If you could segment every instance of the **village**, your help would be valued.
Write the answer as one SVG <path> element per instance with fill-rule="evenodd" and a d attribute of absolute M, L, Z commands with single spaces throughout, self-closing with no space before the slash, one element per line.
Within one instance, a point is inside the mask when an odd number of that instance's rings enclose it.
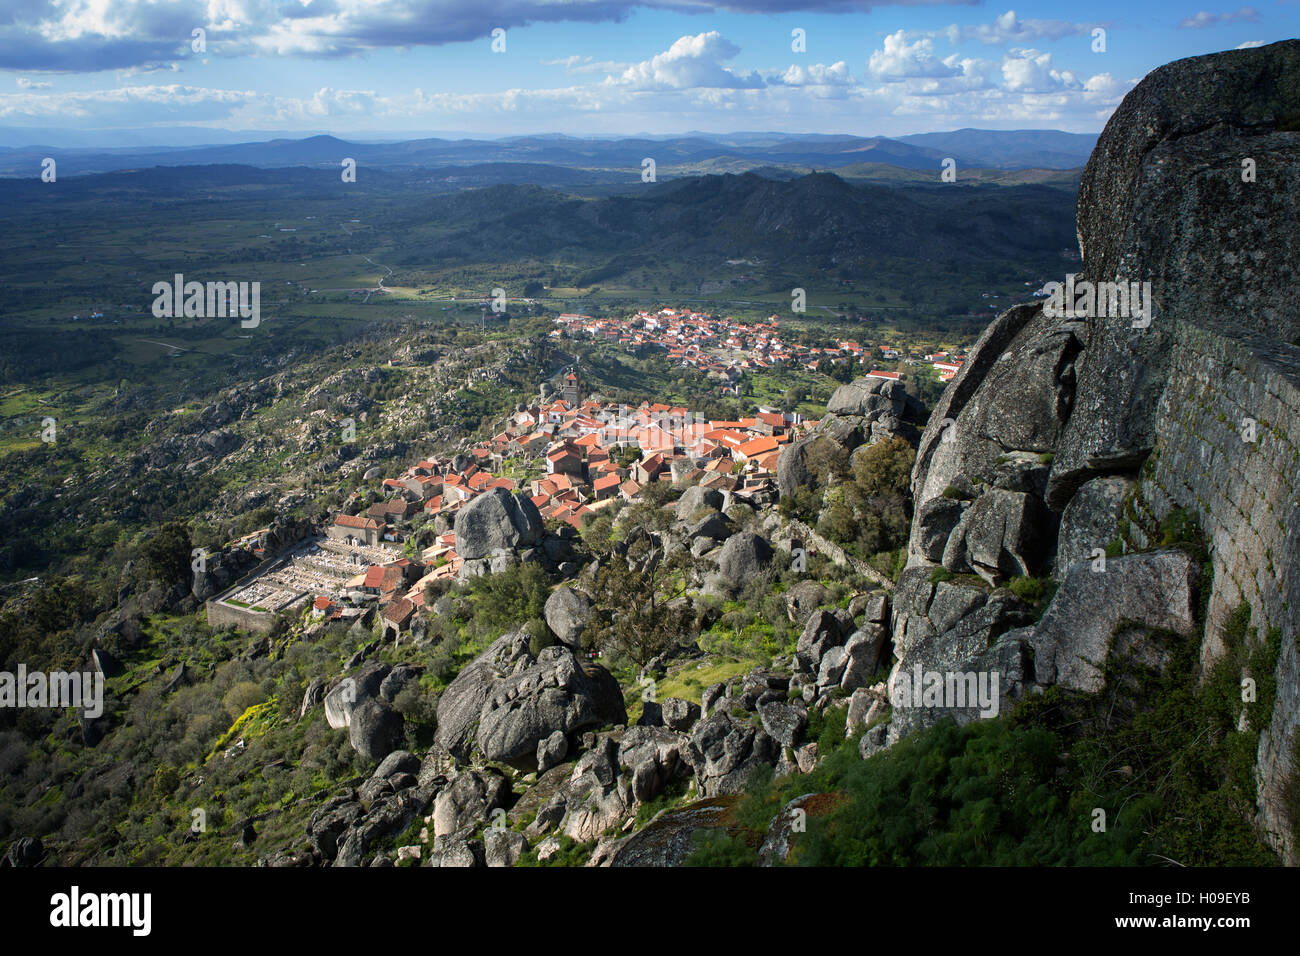
<path fill-rule="evenodd" d="M 553 336 L 584 334 L 593 339 L 606 341 L 628 350 L 655 346 L 666 351 L 669 361 L 727 381 L 722 393 L 735 393 L 735 383 L 744 372 L 791 367 L 815 371 L 824 360 L 834 365 L 867 366 L 870 374 L 888 378 L 900 378 L 900 373 L 874 368 L 874 363 L 926 364 L 935 368 L 941 382 L 950 381 L 965 359 L 945 352 L 926 354 L 923 359 L 905 359 L 901 350 L 884 344 L 873 349 L 856 341 L 838 340 L 833 347 L 811 348 L 786 342 L 781 339 L 779 316 L 773 315 L 765 322 L 746 324 L 733 319 L 695 311 L 666 308 L 653 312 L 639 311 L 631 319 L 597 318 L 575 312 L 558 315 Z"/>
<path fill-rule="evenodd" d="M 558 390 L 544 382 L 533 404 L 519 406 L 494 435 L 455 454 L 426 458 L 379 482 L 380 500 L 367 505 L 363 492 L 353 492 L 330 519 L 323 536 L 302 542 L 210 602 L 208 619 L 266 631 L 278 611 L 300 611 L 309 604 L 315 619 L 351 622 L 377 613 L 385 634 L 401 635 L 423 607 L 428 583 L 474 574 L 456 549 L 455 516 L 478 496 L 500 489 L 509 494 L 526 494 L 546 522 L 572 539 L 601 511 L 620 501 L 638 502 L 652 483 L 690 484 L 721 492 L 760 511 L 777 503 L 776 467 L 783 446 L 818 424 L 795 412 L 760 406 L 751 417 L 713 421 L 682 407 L 646 401 L 634 407 L 587 396 L 577 370 L 563 373 Z M 659 345 L 667 350 L 669 360 L 732 383 L 747 371 L 789 363 L 812 370 L 824 359 L 866 368 L 865 376 L 898 380 L 906 373 L 872 367 L 871 362 L 918 363 L 889 346 L 870 351 L 853 342 L 840 342 L 836 349 L 808 350 L 781 342 L 778 317 L 751 326 L 697 312 L 666 309 L 625 320 L 601 319 L 566 312 L 556 319 L 557 333 L 581 332 L 626 346 Z M 963 359 L 938 352 L 924 357 L 944 382 L 957 373 Z"/>

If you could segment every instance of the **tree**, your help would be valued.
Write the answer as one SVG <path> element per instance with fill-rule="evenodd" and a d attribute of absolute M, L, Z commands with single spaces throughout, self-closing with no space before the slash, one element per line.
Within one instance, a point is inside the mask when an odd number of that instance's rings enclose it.
<path fill-rule="evenodd" d="M 589 548 L 595 551 L 605 552 L 609 550 L 612 544 L 613 524 L 613 506 L 604 509 L 597 514 L 584 515 L 581 525 L 581 533 L 583 541 Z"/>
<path fill-rule="evenodd" d="M 853 465 L 854 477 L 858 490 L 867 498 L 892 493 L 905 494 L 910 490 L 911 473 L 915 460 L 915 449 L 901 436 L 894 436 L 886 440 L 870 445 L 855 456 Z"/>
<path fill-rule="evenodd" d="M 852 363 L 845 361 L 837 362 L 828 356 L 818 361 L 817 372 L 843 384 L 848 384 L 854 379 L 854 373 Z"/>
<path fill-rule="evenodd" d="M 160 764 L 156 770 L 152 781 L 155 797 L 159 799 L 165 799 L 171 796 L 180 784 L 180 776 L 177 769 L 167 764 Z"/>
<path fill-rule="evenodd" d="M 176 521 L 164 525 L 141 546 L 141 557 L 150 576 L 168 587 L 189 579 L 191 574 L 192 544 L 187 526 L 182 522 Z"/>
<path fill-rule="evenodd" d="M 544 606 L 550 592 L 550 581 L 541 566 L 535 563 L 525 563 L 510 567 L 503 571 L 472 578 L 466 590 L 474 603 L 474 618 L 490 627 L 503 629 L 519 625 L 533 618 L 544 617 Z"/>
<path fill-rule="evenodd" d="M 222 702 L 226 712 L 232 721 L 237 720 L 248 708 L 261 703 L 265 696 L 257 683 L 250 681 L 242 681 L 233 685 L 225 694 Z"/>
<path fill-rule="evenodd" d="M 818 485 L 826 485 L 831 475 L 843 475 L 847 470 L 850 455 L 840 443 L 824 435 L 820 435 L 806 445 L 805 452 L 805 467 Z"/>
<path fill-rule="evenodd" d="M 597 599 L 591 619 L 580 639 L 584 647 L 599 647 L 642 666 L 672 646 L 683 633 L 688 633 L 694 618 L 694 611 L 686 592 L 686 578 L 682 572 L 688 563 L 686 552 L 679 551 L 655 564 L 646 572 L 634 570 L 649 553 L 651 540 L 645 536 L 629 549 L 629 561 L 615 556 L 600 570 L 596 584 Z"/>
<path fill-rule="evenodd" d="M 781 404 L 782 409 L 787 412 L 791 412 L 795 410 L 799 404 L 805 400 L 806 396 L 806 391 L 798 386 L 792 385 L 786 389 Z"/>
<path fill-rule="evenodd" d="M 869 446 L 856 453 L 853 464 L 853 480 L 844 486 L 845 501 L 850 506 L 857 520 L 856 535 L 837 539 L 844 543 L 855 538 L 863 554 L 870 555 L 899 548 L 906 539 L 909 529 L 909 497 L 911 473 L 915 458 L 915 451 L 905 439 L 895 436 L 887 440 Z M 833 526 L 842 533 L 844 528 L 841 516 L 834 516 Z"/>
<path fill-rule="evenodd" d="M 856 375 L 852 361 L 848 360 L 836 366 L 836 371 L 833 377 L 842 384 L 849 384 L 855 379 Z"/>

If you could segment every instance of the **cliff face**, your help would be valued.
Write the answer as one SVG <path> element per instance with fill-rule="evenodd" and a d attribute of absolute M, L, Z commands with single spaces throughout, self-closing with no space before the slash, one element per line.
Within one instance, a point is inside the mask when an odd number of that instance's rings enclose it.
<path fill-rule="evenodd" d="M 1096 690 L 1100 664 L 1121 640 L 1140 645 L 1142 630 L 1197 634 L 1198 590 L 1209 591 L 1200 659 L 1207 666 L 1224 651 L 1224 625 L 1233 610 L 1246 603 L 1258 635 L 1281 631 L 1272 712 L 1245 711 L 1242 724 L 1259 730 L 1257 824 L 1289 863 L 1297 862 L 1297 849 L 1281 804 L 1300 713 L 1300 498 L 1300 300 L 1300 40 L 1178 61 L 1154 71 L 1133 90 L 1110 120 L 1084 172 L 1077 205 L 1083 281 L 1151 283 L 1154 316 L 1050 317 L 1039 302 L 1015 307 L 993 321 L 944 396 L 921 441 L 913 476 L 916 516 L 892 617 L 899 662 L 890 687 L 919 663 L 925 670 L 1000 668 L 1002 696 L 1016 698 L 1051 683 Z M 1061 586 L 1040 623 L 1027 625 L 1008 591 L 980 589 L 966 573 L 998 586 L 1014 575 L 1051 575 Z M 1209 545 L 1209 578 L 1182 553 L 1160 546 L 1159 522 L 1180 508 L 1196 516 Z M 910 711 L 890 728 L 893 740 L 929 719 Z"/>

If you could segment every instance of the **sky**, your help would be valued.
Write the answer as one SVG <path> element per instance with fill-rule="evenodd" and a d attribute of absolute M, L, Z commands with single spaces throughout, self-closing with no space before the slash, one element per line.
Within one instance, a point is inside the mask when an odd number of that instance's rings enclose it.
<path fill-rule="evenodd" d="M 112 131 L 188 126 L 380 138 L 452 131 L 484 138 L 550 132 L 578 136 L 753 131 L 893 136 L 964 127 L 1098 132 L 1123 97 L 1151 68 L 1181 57 L 1263 44 L 1300 35 L 1300 0 L 1259 0 L 1253 6 L 1157 0 L 1032 3 L 847 0 L 726 0 L 718 7 L 691 0 L 618 3 L 611 0 L 0 0 L 0 126 Z"/>

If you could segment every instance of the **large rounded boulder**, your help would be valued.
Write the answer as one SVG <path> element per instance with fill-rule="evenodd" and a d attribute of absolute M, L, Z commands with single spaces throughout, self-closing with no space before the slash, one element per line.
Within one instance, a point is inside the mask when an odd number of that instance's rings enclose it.
<path fill-rule="evenodd" d="M 525 658 L 530 662 L 528 633 L 522 629 L 505 634 L 497 639 L 480 655 L 464 667 L 439 698 L 437 709 L 437 728 L 435 740 L 440 748 L 463 759 L 467 757 L 476 736 L 480 714 L 491 690 L 498 681 L 514 670 L 515 663 Z"/>
<path fill-rule="evenodd" d="M 566 586 L 560 586 L 545 601 L 544 612 L 546 623 L 559 641 L 567 645 L 576 646 L 579 638 L 591 618 L 592 612 L 591 602 L 584 594 Z"/>
<path fill-rule="evenodd" d="M 476 739 L 477 746 L 487 760 L 503 762 L 528 771 L 536 770 L 538 745 L 557 732 L 566 736 L 578 731 L 610 724 L 625 724 L 627 718 L 619 685 L 610 673 L 598 664 L 580 659 L 567 647 L 556 645 L 543 650 L 533 665 L 522 669 L 495 684 L 480 714 Z"/>
<path fill-rule="evenodd" d="M 398 748 L 404 738 L 404 718 L 385 702 L 377 699 L 370 699 L 358 706 L 352 713 L 349 728 L 350 745 L 365 759 L 377 763 L 381 761 Z"/>
<path fill-rule="evenodd" d="M 520 494 L 513 495 L 502 488 L 492 488 L 467 503 L 457 514 L 455 521 L 455 541 L 457 555 L 468 561 L 483 559 L 503 551 L 517 550 L 535 545 L 543 535 L 543 520 L 537 508 L 527 496 Z"/>
<path fill-rule="evenodd" d="M 773 553 L 770 543 L 760 535 L 750 532 L 740 532 L 727 539 L 717 560 L 720 575 L 724 582 L 734 587 L 739 587 L 764 570 L 770 565 Z"/>

